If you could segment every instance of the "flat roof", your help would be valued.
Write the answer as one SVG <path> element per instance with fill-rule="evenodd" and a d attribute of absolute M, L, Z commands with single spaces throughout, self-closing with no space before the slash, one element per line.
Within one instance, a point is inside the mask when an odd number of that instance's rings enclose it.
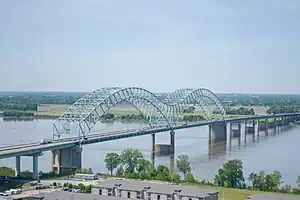
<path fill-rule="evenodd" d="M 130 200 L 126 198 L 115 197 L 113 196 L 98 195 L 81 193 L 68 192 L 64 191 L 56 191 L 46 194 L 44 194 L 44 196 L 43 200 Z"/>
<path fill-rule="evenodd" d="M 125 190 L 139 191 L 146 190 L 151 193 L 168 194 L 172 194 L 176 193 L 179 195 L 194 197 L 206 197 L 213 194 L 218 194 L 219 192 L 215 190 L 200 188 L 202 187 L 190 186 L 174 185 L 166 183 L 160 183 L 148 181 L 124 180 L 109 179 L 99 182 L 98 184 L 91 186 L 94 188 L 112 188 L 116 187 Z"/>
<path fill-rule="evenodd" d="M 193 186 L 185 186 L 180 189 L 182 189 L 180 193 L 177 194 L 180 195 L 186 196 L 201 197 L 206 197 L 208 195 L 212 195 L 220 193 L 216 190 L 213 190 L 199 187 Z"/>
<path fill-rule="evenodd" d="M 291 195 L 275 194 L 255 194 L 247 197 L 249 198 L 247 199 L 252 200 L 300 200 L 300 196 L 295 195 Z"/>

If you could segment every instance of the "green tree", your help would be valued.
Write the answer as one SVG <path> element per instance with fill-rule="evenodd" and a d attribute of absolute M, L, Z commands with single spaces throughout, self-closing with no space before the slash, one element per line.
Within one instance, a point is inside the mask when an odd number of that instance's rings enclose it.
<path fill-rule="evenodd" d="M 156 174 L 155 179 L 158 180 L 165 181 L 169 181 L 170 179 L 170 175 L 169 177 L 170 172 L 168 167 L 164 165 L 158 165 L 156 169 Z"/>
<path fill-rule="evenodd" d="M 181 182 L 181 178 L 179 174 L 174 172 L 172 173 L 171 173 L 170 177 L 170 181 L 176 183 L 180 183 Z"/>
<path fill-rule="evenodd" d="M 91 187 L 93 186 L 89 185 L 85 187 L 84 192 L 85 193 L 91 193 Z"/>
<path fill-rule="evenodd" d="M 15 176 L 15 170 L 11 168 L 9 168 L 5 166 L 1 167 L 0 168 L 0 176 L 7 176 L 11 177 Z"/>
<path fill-rule="evenodd" d="M 196 181 L 192 173 L 190 172 L 189 172 L 185 174 L 184 178 L 184 182 L 191 183 L 195 183 Z"/>
<path fill-rule="evenodd" d="M 82 169 L 78 169 L 74 172 L 77 174 L 93 174 L 93 172 L 91 168 L 88 169 L 84 168 Z"/>
<path fill-rule="evenodd" d="M 298 177 L 297 175 L 296 182 L 299 189 L 300 187 L 300 174 Z"/>
<path fill-rule="evenodd" d="M 292 187 L 290 185 L 286 184 L 279 190 L 279 192 L 284 193 L 290 193 L 292 189 Z"/>
<path fill-rule="evenodd" d="M 265 176 L 265 188 L 263 188 L 267 191 L 270 191 L 277 192 L 279 189 L 281 182 L 282 175 L 281 174 L 279 171 L 275 171 L 271 174 L 269 174 Z"/>
<path fill-rule="evenodd" d="M 85 189 L 85 185 L 81 183 L 79 184 L 78 185 L 78 189 L 80 189 L 82 191 L 86 190 Z"/>
<path fill-rule="evenodd" d="M 244 182 L 245 180 L 243 174 L 243 164 L 241 160 L 233 159 L 235 160 L 230 160 L 227 162 L 223 164 L 223 168 L 219 169 L 217 175 L 215 175 L 215 179 L 214 179 L 216 184 L 223 187 L 236 188 L 241 188 L 245 187 L 245 183 Z"/>
<path fill-rule="evenodd" d="M 124 170 L 122 166 L 120 166 L 117 168 L 116 175 L 118 177 L 123 177 L 124 175 Z"/>
<path fill-rule="evenodd" d="M 256 187 L 258 178 L 256 173 L 251 173 L 248 178 L 248 179 L 251 184 L 251 185 L 253 191 Z"/>
<path fill-rule="evenodd" d="M 137 165 L 136 168 L 137 172 L 141 173 L 142 172 L 146 172 L 151 164 L 150 161 L 149 161 L 145 159 L 140 159 L 137 161 Z"/>
<path fill-rule="evenodd" d="M 179 171 L 185 176 L 186 173 L 191 171 L 191 168 L 188 156 L 186 155 L 180 155 L 176 161 L 176 165 Z"/>
<path fill-rule="evenodd" d="M 120 157 L 117 153 L 111 152 L 112 153 L 108 153 L 105 158 L 106 168 L 110 171 L 111 177 L 115 168 L 116 169 L 120 163 Z"/>
<path fill-rule="evenodd" d="M 159 174 L 162 174 L 169 175 L 170 172 L 168 167 L 164 165 L 158 165 L 157 168 L 156 172 Z"/>
<path fill-rule="evenodd" d="M 122 152 L 120 157 L 121 159 L 122 164 L 124 165 L 126 173 L 133 173 L 137 167 L 140 159 L 143 159 L 143 156 L 141 152 L 136 149 L 132 149 L 130 148 L 123 151 Z"/>
<path fill-rule="evenodd" d="M 262 169 L 257 175 L 257 189 L 261 190 L 261 191 L 265 190 L 265 178 L 266 174 Z"/>

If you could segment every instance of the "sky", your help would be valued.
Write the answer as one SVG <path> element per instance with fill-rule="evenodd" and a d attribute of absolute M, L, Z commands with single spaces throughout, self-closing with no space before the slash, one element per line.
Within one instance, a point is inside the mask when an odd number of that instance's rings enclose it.
<path fill-rule="evenodd" d="M 0 0 L 0 91 L 81 91 L 88 92 L 98 88 L 115 86 L 124 87 L 137 86 L 156 92 L 171 92 L 180 88 L 207 88 L 217 93 L 223 92 L 238 93 L 300 93 L 299 81 L 300 71 L 300 0 L 254 0 L 250 1 L 232 0 L 163 0 L 105 0 L 90 0 L 86 1 L 72 0 L 23 0 Z"/>

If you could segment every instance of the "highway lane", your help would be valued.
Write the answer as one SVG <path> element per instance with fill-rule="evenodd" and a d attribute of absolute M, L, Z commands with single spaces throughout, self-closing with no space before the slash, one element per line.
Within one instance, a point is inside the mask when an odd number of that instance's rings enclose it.
<path fill-rule="evenodd" d="M 8 146 L 1 148 L 0 147 L 0 152 L 3 151 L 13 150 L 15 149 L 31 147 L 44 145 L 39 142 L 33 142 L 35 143 L 30 143 L 15 145 Z M 86 137 L 89 138 L 99 136 L 112 133 L 125 133 L 129 131 L 133 131 L 138 129 L 130 129 L 128 130 L 117 131 L 111 132 L 102 133 L 94 134 Z M 58 143 L 68 141 L 73 141 L 74 139 L 78 139 L 78 137 L 71 137 L 73 138 L 69 138 L 58 140 L 53 141 L 52 143 Z"/>
<path fill-rule="evenodd" d="M 22 148 L 17 149 L 13 149 L 5 151 L 0 152 L 0 157 L 7 157 L 4 155 L 15 154 L 22 154 L 22 153 L 31 151 L 34 152 L 41 152 L 51 150 L 49 149 L 54 150 L 63 147 L 67 145 L 70 145 L 75 147 L 79 142 L 78 140 L 74 141 L 61 141 L 53 143 L 44 144 L 40 144 L 37 146 L 33 146 Z M 93 135 L 86 139 L 86 140 L 90 140 L 99 138 L 103 138 L 108 137 L 114 135 L 114 136 L 121 135 L 131 134 L 136 132 L 140 130 L 138 129 L 131 129 L 131 131 L 126 130 L 122 131 L 118 131 L 109 133 L 99 134 Z M 126 132 L 125 134 L 123 133 Z"/>

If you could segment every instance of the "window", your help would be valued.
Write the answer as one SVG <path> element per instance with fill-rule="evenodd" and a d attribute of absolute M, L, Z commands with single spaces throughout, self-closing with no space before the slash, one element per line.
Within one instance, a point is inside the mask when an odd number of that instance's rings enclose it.
<path fill-rule="evenodd" d="M 127 192 L 127 198 L 130 198 L 130 192 Z"/>
<path fill-rule="evenodd" d="M 102 189 L 99 189 L 99 195 L 102 195 Z"/>
<path fill-rule="evenodd" d="M 157 200 L 160 200 L 160 195 L 157 195 Z"/>

